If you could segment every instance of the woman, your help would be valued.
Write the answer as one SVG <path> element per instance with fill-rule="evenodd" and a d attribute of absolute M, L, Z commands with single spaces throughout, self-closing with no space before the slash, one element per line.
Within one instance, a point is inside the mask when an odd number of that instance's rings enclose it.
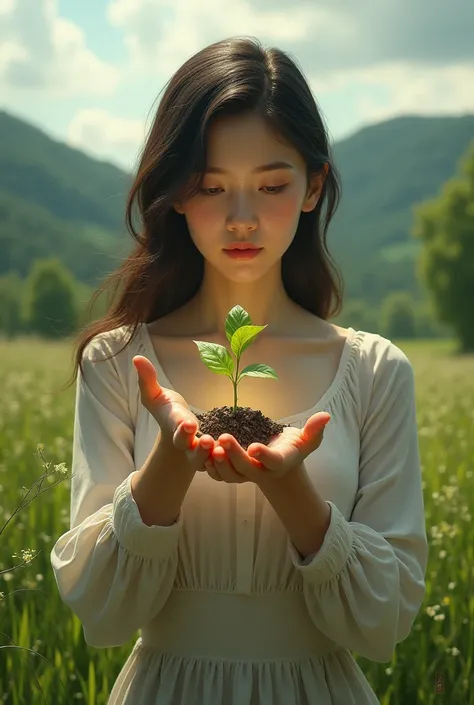
<path fill-rule="evenodd" d="M 233 38 L 209 46 L 184 63 L 167 86 L 145 145 L 127 206 L 127 223 L 138 245 L 103 287 L 120 289 L 119 299 L 106 316 L 88 327 L 79 338 L 74 372 L 77 376 L 70 530 L 58 539 L 50 555 L 61 598 L 82 621 L 86 642 L 99 648 L 126 644 L 140 628 L 142 633 L 111 691 L 109 705 L 340 705 L 367 705 L 379 702 L 350 652 L 378 662 L 390 661 L 396 645 L 408 636 L 424 598 L 427 552 L 412 366 L 395 344 L 376 334 L 339 327 L 328 321 L 341 306 L 340 284 L 326 249 L 326 233 L 339 198 L 339 184 L 321 115 L 301 71 L 288 55 L 277 49 L 264 50 L 256 40 Z M 231 435 L 199 435 L 198 413 L 231 403 L 232 383 L 203 366 L 194 340 L 228 344 L 223 326 L 228 312 L 238 304 L 248 312 L 254 324 L 268 326 L 245 352 L 245 365 L 262 361 L 275 369 L 279 381 L 245 377 L 239 385 L 239 405 L 254 408 L 287 427 L 266 446 L 254 443 L 244 450 Z M 251 258 L 228 254 L 229 248 L 258 248 Z"/>

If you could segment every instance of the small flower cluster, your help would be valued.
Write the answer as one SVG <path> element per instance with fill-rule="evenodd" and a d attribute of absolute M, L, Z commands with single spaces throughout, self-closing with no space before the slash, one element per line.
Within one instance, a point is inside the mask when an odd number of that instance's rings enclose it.
<path fill-rule="evenodd" d="M 40 443 L 36 448 L 36 455 L 41 459 L 43 467 L 46 471 L 30 488 L 22 487 L 23 492 L 25 493 L 16 509 L 6 521 L 4 525 L 0 530 L 0 537 L 8 525 L 20 511 L 26 507 L 39 495 L 46 491 L 49 487 L 43 487 L 42 484 L 45 479 L 49 480 L 53 475 L 67 476 L 68 470 L 65 462 L 58 463 L 53 465 L 53 470 L 50 469 L 52 464 L 51 461 L 45 461 L 43 453 L 44 445 Z M 12 570 L 31 563 L 38 554 L 38 550 L 29 549 L 22 549 L 19 554 L 13 554 L 12 558 L 21 559 L 21 563 L 9 570 L 0 570 L 0 574 L 7 583 L 13 576 Z M 5 599 L 5 593 L 0 592 L 0 600 Z M 61 479 L 56 484 L 63 481 Z M 35 493 L 30 496 L 34 491 Z"/>
<path fill-rule="evenodd" d="M 37 553 L 38 552 L 32 549 L 22 549 L 21 552 L 21 557 L 17 554 L 13 554 L 12 557 L 15 558 L 21 558 L 25 563 L 29 563 L 30 562 L 36 557 Z"/>

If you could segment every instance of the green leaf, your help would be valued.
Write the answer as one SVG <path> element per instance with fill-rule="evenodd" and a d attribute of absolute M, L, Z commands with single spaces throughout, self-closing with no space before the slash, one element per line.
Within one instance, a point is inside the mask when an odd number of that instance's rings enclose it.
<path fill-rule="evenodd" d="M 237 382 L 238 383 L 243 376 L 259 377 L 261 378 L 278 379 L 278 378 L 274 370 L 270 366 L 259 363 L 255 363 L 257 364 L 252 364 L 244 368 L 239 375 Z"/>
<path fill-rule="evenodd" d="M 234 334 L 240 327 L 246 325 L 251 325 L 252 323 L 250 315 L 239 305 L 234 306 L 231 310 L 226 318 L 225 327 L 226 336 L 230 343 Z"/>
<path fill-rule="evenodd" d="M 18 642 L 20 646 L 24 647 L 28 645 L 30 640 L 29 636 L 30 632 L 29 625 L 29 618 L 28 609 L 26 605 L 23 608 L 19 633 Z"/>
<path fill-rule="evenodd" d="M 88 685 L 88 701 L 89 705 L 95 705 L 96 699 L 96 681 L 95 672 L 94 661 L 90 660 L 89 662 Z"/>
<path fill-rule="evenodd" d="M 266 325 L 262 326 L 250 325 L 244 325 L 237 330 L 233 335 L 231 341 L 231 346 L 232 350 L 238 359 L 242 353 L 255 339 L 260 332 L 268 326 Z"/>
<path fill-rule="evenodd" d="M 223 374 L 233 379 L 234 366 L 234 362 L 229 352 L 224 346 L 217 344 L 201 341 L 193 341 L 198 347 L 201 359 L 210 370 L 219 374 Z"/>

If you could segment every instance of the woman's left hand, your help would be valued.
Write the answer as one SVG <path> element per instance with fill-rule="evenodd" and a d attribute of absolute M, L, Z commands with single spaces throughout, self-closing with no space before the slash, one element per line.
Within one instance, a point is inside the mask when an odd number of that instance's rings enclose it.
<path fill-rule="evenodd" d="M 247 451 L 243 449 L 234 437 L 229 433 L 221 434 L 212 453 L 212 459 L 204 463 L 208 473 L 215 480 L 230 483 L 241 483 L 250 481 L 257 484 L 263 480 L 280 478 L 292 470 L 303 464 L 304 460 L 315 450 L 319 447 L 322 441 L 325 427 L 331 417 L 327 412 L 318 412 L 308 419 L 302 430 L 292 427 L 285 427 L 281 433 L 273 437 L 267 445 L 253 443 L 249 445 Z"/>

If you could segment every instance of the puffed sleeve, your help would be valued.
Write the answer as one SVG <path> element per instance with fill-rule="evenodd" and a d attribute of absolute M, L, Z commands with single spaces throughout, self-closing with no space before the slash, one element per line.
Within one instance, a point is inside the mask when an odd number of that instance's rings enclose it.
<path fill-rule="evenodd" d="M 175 578 L 178 557 L 177 546 L 182 524 L 181 513 L 171 526 L 148 526 L 142 522 L 138 508 L 132 496 L 130 484 L 135 468 L 133 455 L 134 427 L 130 414 L 125 386 L 116 359 L 102 360 L 111 353 L 104 341 L 94 340 L 87 345 L 83 355 L 84 376 L 78 371 L 76 391 L 72 462 L 70 529 L 56 541 L 49 557 L 61 598 L 81 620 L 86 642 L 93 647 L 112 647 L 127 643 L 139 629 L 159 612 L 169 596 Z"/>
<path fill-rule="evenodd" d="M 388 345 L 375 370 L 368 411 L 361 429 L 360 445 L 359 484 L 350 521 L 346 520 L 333 502 L 328 501 L 331 511 L 330 524 L 319 551 L 304 562 L 291 540 L 288 545 L 294 566 L 301 572 L 305 599 L 310 618 L 323 633 L 340 645 L 375 662 L 387 662 L 391 660 L 396 644 L 408 637 L 425 595 L 425 578 L 428 554 L 418 437 L 413 369 L 406 355 L 389 340 Z"/>

